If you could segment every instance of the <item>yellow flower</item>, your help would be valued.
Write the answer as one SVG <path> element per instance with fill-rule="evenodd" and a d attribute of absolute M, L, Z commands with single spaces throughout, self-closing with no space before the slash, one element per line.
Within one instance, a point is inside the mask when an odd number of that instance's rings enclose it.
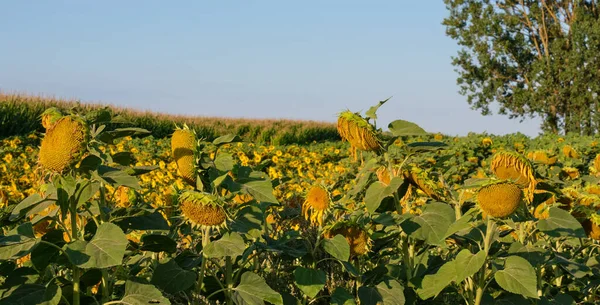
<path fill-rule="evenodd" d="M 5 155 L 3 159 L 7 164 L 10 164 L 12 162 L 13 158 L 13 156 L 9 153 Z"/>

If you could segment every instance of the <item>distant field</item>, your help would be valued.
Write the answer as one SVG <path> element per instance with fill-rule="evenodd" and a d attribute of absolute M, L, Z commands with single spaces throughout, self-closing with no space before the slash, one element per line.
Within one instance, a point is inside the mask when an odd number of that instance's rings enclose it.
<path fill-rule="evenodd" d="M 65 110 L 77 107 L 87 110 L 91 110 L 108 106 L 114 114 L 118 114 L 130 121 L 130 125 L 150 130 L 153 136 L 159 138 L 168 137 L 173 131 L 175 123 L 180 125 L 184 123 L 195 129 L 199 137 L 210 140 L 233 131 L 248 141 L 264 144 L 308 144 L 313 142 L 340 141 L 339 136 L 333 123 L 311 121 L 267 119 L 245 119 L 210 117 L 170 115 L 100 104 L 94 104 L 82 103 L 77 100 L 69 100 L 22 94 L 13 94 L 0 92 L 0 138 L 19 135 L 26 135 L 34 131 L 44 131 L 39 117 L 44 110 L 52 106 Z"/>

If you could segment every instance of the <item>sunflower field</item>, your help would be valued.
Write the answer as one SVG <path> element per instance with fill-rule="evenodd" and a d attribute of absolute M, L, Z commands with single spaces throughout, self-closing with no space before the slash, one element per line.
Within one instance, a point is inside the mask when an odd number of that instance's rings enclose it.
<path fill-rule="evenodd" d="M 532 139 L 520 134 L 497 136 L 476 133 L 461 138 L 429 133 L 410 121 L 396 120 L 383 129 L 376 125 L 377 111 L 387 101 L 381 101 L 364 113 L 344 111 L 338 115 L 337 131 L 343 141 L 295 145 L 260 145 L 244 141 L 235 133 L 207 140 L 185 124 L 177 126 L 168 137 L 154 137 L 147 129 L 120 126 L 124 120 L 103 109 L 80 111 L 48 108 L 38 117 L 45 131 L 3 138 L 0 143 L 0 305 L 11 304 L 251 304 L 394 304 L 600 304 L 600 164 L 600 142 L 592 137 L 545 135 Z"/>

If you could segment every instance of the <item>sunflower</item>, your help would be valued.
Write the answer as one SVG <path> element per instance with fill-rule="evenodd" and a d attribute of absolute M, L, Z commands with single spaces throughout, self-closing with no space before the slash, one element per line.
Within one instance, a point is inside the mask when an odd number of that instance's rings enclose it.
<path fill-rule="evenodd" d="M 65 116 L 56 121 L 47 131 L 41 143 L 39 154 L 39 164 L 46 170 L 60 173 L 76 163 L 84 153 L 89 137 L 89 129 L 86 123 L 78 117 L 74 116 Z"/>
<path fill-rule="evenodd" d="M 226 226 L 227 216 L 226 212 L 222 206 L 218 204 L 213 196 L 209 194 L 193 191 L 186 191 L 179 197 L 180 209 L 181 213 L 186 220 L 194 227 L 203 229 L 206 228 L 217 228 Z"/>
<path fill-rule="evenodd" d="M 486 214 L 497 218 L 501 218 L 509 216 L 514 213 L 520 204 L 523 197 L 523 192 L 517 184 L 509 181 L 496 181 L 485 185 L 478 190 L 477 197 L 477 202 L 482 210 Z"/>
<path fill-rule="evenodd" d="M 173 158 L 177 164 L 178 172 L 185 182 L 192 186 L 196 187 L 196 162 L 195 158 L 196 146 L 196 133 L 185 125 L 183 128 L 177 128 L 173 134 L 171 140 L 171 149 Z"/>
<path fill-rule="evenodd" d="M 40 117 L 42 122 L 42 125 L 46 130 L 52 127 L 62 116 L 62 114 L 58 108 L 54 107 L 50 107 L 43 112 Z"/>
<path fill-rule="evenodd" d="M 555 156 L 549 156 L 547 152 L 540 150 L 535 150 L 537 151 L 532 151 L 527 154 L 527 158 L 532 161 L 535 162 L 548 165 L 552 165 L 556 164 L 558 158 Z"/>
<path fill-rule="evenodd" d="M 342 140 L 348 141 L 354 149 L 358 149 L 364 151 L 379 151 L 382 149 L 381 142 L 375 129 L 368 121 L 358 114 L 347 111 L 343 111 L 338 117 L 337 128 Z"/>
<path fill-rule="evenodd" d="M 318 224 L 322 227 L 325 213 L 331 207 L 332 203 L 330 194 L 328 190 L 324 187 L 320 185 L 315 185 L 310 189 L 302 206 L 302 213 L 307 220 L 314 224 Z M 309 215 L 309 210 L 310 211 L 310 218 Z"/>
<path fill-rule="evenodd" d="M 405 170 L 403 173 L 404 180 L 409 182 L 411 186 L 416 188 L 424 193 L 429 197 L 435 200 L 441 200 L 443 196 L 441 190 L 429 176 L 427 172 L 417 167 L 413 167 L 409 170 Z"/>
<path fill-rule="evenodd" d="M 491 170 L 499 179 L 512 181 L 524 189 L 525 197 L 530 203 L 533 199 L 533 196 L 537 183 L 531 163 L 523 156 L 515 152 L 503 151 L 498 151 L 493 157 L 491 163 Z"/>
<path fill-rule="evenodd" d="M 570 145 L 564 145 L 562 149 L 563 155 L 568 158 L 578 159 L 580 156 L 578 152 Z"/>
<path fill-rule="evenodd" d="M 368 253 L 372 244 L 372 241 L 367 231 L 364 227 L 357 223 L 351 221 L 345 220 L 347 221 L 341 221 L 328 228 L 325 229 L 323 235 L 326 238 L 332 238 L 338 234 L 344 236 L 348 243 L 350 247 L 350 256 L 355 257 L 364 255 Z"/>

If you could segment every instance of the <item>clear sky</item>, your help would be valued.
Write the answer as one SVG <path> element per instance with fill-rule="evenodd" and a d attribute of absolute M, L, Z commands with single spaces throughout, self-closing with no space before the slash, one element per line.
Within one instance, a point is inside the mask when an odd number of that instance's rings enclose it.
<path fill-rule="evenodd" d="M 342 110 L 360 111 L 390 96 L 394 97 L 380 109 L 378 127 L 397 119 L 405 119 L 419 124 L 428 131 L 462 136 L 470 131 L 503 134 L 519 131 L 534 137 L 539 131 L 537 120 L 528 120 L 523 123 L 500 115 L 482 116 L 468 105 L 465 97 L 459 95 L 451 59 L 458 49 L 456 43 L 446 36 L 441 22 L 447 13 L 443 1 L 425 0 L 353 1 L 347 0 L 297 1 L 244 0 L 240 1 L 1 1 L 0 90 L 24 92 L 108 103 L 141 109 L 178 114 L 258 118 L 285 118 L 335 121 L 337 113 Z"/>

